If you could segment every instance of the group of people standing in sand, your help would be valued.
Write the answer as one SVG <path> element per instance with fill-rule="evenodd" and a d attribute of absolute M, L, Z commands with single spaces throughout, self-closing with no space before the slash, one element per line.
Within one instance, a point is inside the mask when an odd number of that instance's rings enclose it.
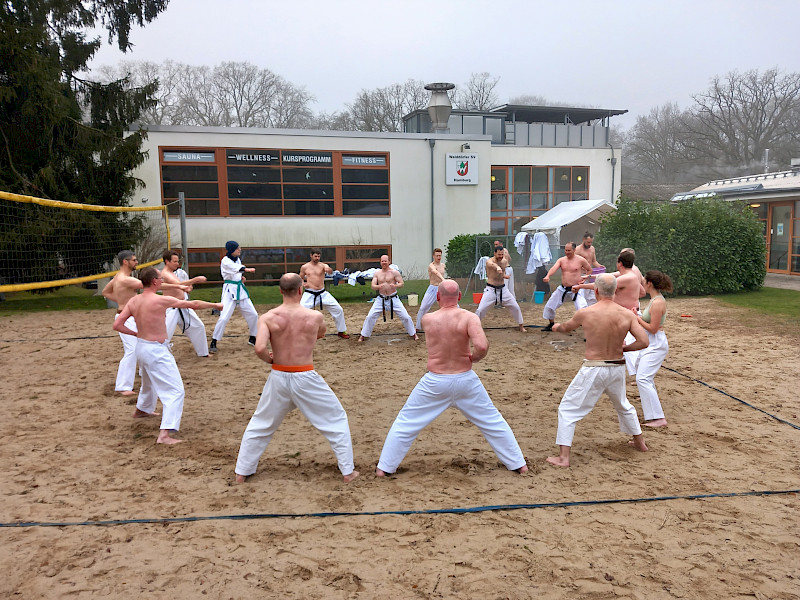
<path fill-rule="evenodd" d="M 273 366 L 256 409 L 244 433 L 235 469 L 238 483 L 252 475 L 277 428 L 291 409 L 298 408 L 330 443 L 346 483 L 356 478 L 349 422 L 341 403 L 313 366 L 313 348 L 326 329 L 317 305 L 331 312 L 340 338 L 348 339 L 342 308 L 324 286 L 324 277 L 332 272 L 315 249 L 298 274 L 286 273 L 279 280 L 282 303 L 258 318 L 245 285 L 244 273 L 254 271 L 240 263 L 241 247 L 229 241 L 220 267 L 224 280 L 221 303 L 187 300 L 192 286 L 206 278 L 181 275 L 177 252 L 166 251 L 163 271 L 147 267 L 138 279 L 132 276 L 137 260 L 130 251 L 120 252 L 120 270 L 102 293 L 119 305 L 113 328 L 119 332 L 126 350 L 119 367 L 116 390 L 131 396 L 137 359 L 141 368 L 142 382 L 134 418 L 154 415 L 157 397 L 162 400 L 163 414 L 157 443 L 179 443 L 169 433 L 179 428 L 185 391 L 168 343 L 179 319 L 187 331 L 196 328 L 190 338 L 199 357 L 214 352 L 236 305 L 247 321 L 256 356 Z M 420 431 L 452 405 L 478 427 L 502 463 L 511 471 L 527 472 L 526 461 L 509 425 L 494 405 L 471 365 L 486 357 L 489 345 L 480 321 L 491 303 L 509 306 L 523 332 L 521 309 L 504 284 L 510 278 L 508 253 L 499 243 L 487 264 L 487 290 L 475 314 L 458 306 L 462 294 L 456 282 L 446 278 L 441 249 L 435 248 L 428 270 L 430 284 L 418 311 L 416 328 L 396 292 L 404 284 L 400 273 L 391 267 L 388 256 L 383 256 L 370 284 L 378 294 L 363 324 L 359 342 L 368 339 L 380 313 L 398 314 L 412 340 L 424 330 L 428 354 L 428 371 L 417 384 L 389 430 L 376 469 L 377 476 L 393 475 Z M 582 325 L 586 338 L 585 362 L 565 393 L 558 410 L 557 456 L 546 459 L 552 464 L 568 467 L 575 424 L 590 412 L 602 393 L 608 393 L 618 414 L 621 431 L 634 437 L 630 443 L 639 451 L 647 451 L 636 412 L 625 396 L 625 366 L 627 357 L 639 352 L 630 363 L 636 372 L 647 425 L 667 425 L 652 380 L 669 349 L 662 329 L 667 308 L 660 291 L 672 291 L 668 276 L 652 270 L 642 278 L 633 265 L 633 250 L 621 251 L 616 274 L 601 274 L 590 284 L 585 276 L 596 262 L 590 239 L 580 256 L 572 243 L 547 275 L 562 269 L 561 302 L 551 308 L 552 314 L 568 293 L 585 299 L 570 321 L 551 324 L 544 329 L 567 333 Z M 209 347 L 204 347 L 205 329 L 193 310 L 205 307 L 222 311 Z M 645 292 L 651 296 L 651 304 L 639 317 L 638 302 Z M 429 313 L 436 301 L 440 309 Z"/>

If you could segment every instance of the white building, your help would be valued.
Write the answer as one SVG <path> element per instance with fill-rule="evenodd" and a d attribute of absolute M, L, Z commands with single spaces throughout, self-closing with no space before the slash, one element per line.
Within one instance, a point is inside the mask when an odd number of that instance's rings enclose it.
<path fill-rule="evenodd" d="M 145 184 L 140 201 L 146 205 L 174 203 L 181 191 L 186 199 L 188 261 L 192 275 L 205 274 L 212 280 L 219 280 L 218 266 L 227 240 L 236 240 L 245 249 L 242 262 L 257 269 L 250 281 L 273 281 L 286 271 L 298 271 L 312 247 L 321 248 L 324 261 L 339 269 L 360 269 L 377 266 L 380 255 L 385 253 L 411 277 L 424 278 L 433 247 L 444 247 L 455 235 L 473 233 L 514 234 L 528 221 L 563 201 L 590 199 L 616 200 L 619 190 L 620 149 L 608 145 L 608 118 L 626 112 L 596 109 L 507 106 L 484 112 L 453 111 L 448 122 L 450 133 L 430 133 L 430 119 L 424 110 L 406 116 L 406 133 L 379 133 L 261 129 L 151 126 L 144 146 L 150 157 L 135 173 Z M 171 219 L 172 246 L 181 247 L 179 220 Z M 169 214 L 179 214 L 175 203 Z"/>

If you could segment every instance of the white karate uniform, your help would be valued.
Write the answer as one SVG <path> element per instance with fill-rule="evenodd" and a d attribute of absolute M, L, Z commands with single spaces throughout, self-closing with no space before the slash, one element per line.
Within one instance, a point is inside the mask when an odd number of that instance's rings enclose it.
<path fill-rule="evenodd" d="M 560 285 L 551 295 L 543 311 L 543 318 L 551 321 L 555 321 L 555 312 L 562 304 L 565 297 L 569 297 L 573 300 L 576 311 L 586 307 L 586 300 L 581 294 L 572 292 L 570 287 L 568 291 L 563 285 Z M 566 290 L 566 296 L 564 293 Z"/>
<path fill-rule="evenodd" d="M 625 393 L 625 375 L 624 364 L 603 366 L 582 366 L 570 384 L 563 397 L 558 409 L 558 427 L 556 444 L 562 446 L 571 446 L 577 422 L 589 414 L 603 393 L 608 395 L 617 413 L 621 432 L 630 435 L 641 435 L 641 428 L 635 408 L 627 399 Z"/>
<path fill-rule="evenodd" d="M 636 375 L 637 371 L 637 367 L 636 367 L 639 357 L 640 350 L 635 351 L 628 351 L 624 353 L 624 355 L 626 362 L 626 367 L 628 375 Z M 628 332 L 624 339 L 624 344 L 629 345 L 635 342 L 636 340 L 632 333 Z M 637 315 L 641 317 L 641 310 L 637 310 Z"/>
<path fill-rule="evenodd" d="M 422 330 L 421 322 L 422 318 L 431 308 L 437 300 L 438 285 L 429 285 L 420 304 L 416 319 L 416 329 L 420 331 Z"/>
<path fill-rule="evenodd" d="M 324 290 L 310 290 L 306 289 L 301 298 L 301 305 L 306 308 L 313 309 L 320 304 L 326 308 L 334 320 L 337 328 L 337 332 L 341 333 L 346 332 L 346 326 L 344 316 L 344 312 L 337 300 L 328 292 Z M 310 292 L 322 292 L 318 295 Z"/>
<path fill-rule="evenodd" d="M 225 283 L 222 290 L 221 299 L 223 306 L 219 319 L 212 335 L 213 339 L 219 341 L 222 337 L 228 322 L 237 304 L 248 325 L 250 336 L 256 336 L 258 315 L 243 284 Z M 238 257 L 235 262 L 225 255 L 220 263 L 221 274 L 224 281 L 241 282 L 243 265 Z"/>
<path fill-rule="evenodd" d="M 405 329 L 406 333 L 410 336 L 414 336 L 416 332 L 415 325 L 398 296 L 396 294 L 388 298 L 378 294 L 373 304 L 364 321 L 360 335 L 366 338 L 371 336 L 374 327 L 380 315 L 384 313 L 384 306 L 386 311 L 393 311 L 400 319 Z"/>
<path fill-rule="evenodd" d="M 586 303 L 587 307 L 597 303 L 597 300 L 595 292 L 593 289 L 583 288 L 579 290 L 579 295 L 581 295 Z"/>
<path fill-rule="evenodd" d="M 394 473 L 420 432 L 451 406 L 461 411 L 481 432 L 501 462 L 510 470 L 515 470 L 525 465 L 525 459 L 510 427 L 492 402 L 482 383 L 473 370 L 456 374 L 426 373 L 415 387 L 397 416 L 388 433 L 377 467 L 387 473 Z"/>
<path fill-rule="evenodd" d="M 190 339 L 197 356 L 208 356 L 208 343 L 205 325 L 193 309 L 183 309 L 171 307 L 166 310 L 166 325 L 168 337 L 168 341 L 171 341 L 179 321 L 182 323 L 182 332 Z"/>
<path fill-rule="evenodd" d="M 510 308 L 509 309 L 518 325 L 523 323 L 523 318 L 521 310 L 515 298 L 509 291 L 505 285 L 499 290 L 487 284 L 478 307 L 475 314 L 482 320 L 489 307 L 497 303 L 502 299 L 502 306 Z"/>
<path fill-rule="evenodd" d="M 157 401 L 160 398 L 162 405 L 162 417 L 160 429 L 179 430 L 185 394 L 183 383 L 175 360 L 170 350 L 168 341 L 160 342 L 139 339 L 136 348 L 136 355 L 141 365 L 142 383 L 136 405 L 139 410 L 146 413 L 154 413 Z"/>
<path fill-rule="evenodd" d="M 646 421 L 664 418 L 664 413 L 660 403 L 654 383 L 654 378 L 666 357 L 669 349 L 667 338 L 663 330 L 659 330 L 654 334 L 648 332 L 649 346 L 637 352 L 638 356 L 635 367 L 636 380 L 641 401 L 644 417 Z"/>
<path fill-rule="evenodd" d="M 255 473 L 260 458 L 286 415 L 294 408 L 298 408 L 314 427 L 320 431 L 329 442 L 336 456 L 340 472 L 346 476 L 354 471 L 352 442 L 347 415 L 339 400 L 321 376 L 314 370 L 293 373 L 273 370 L 268 377 L 257 407 L 244 432 L 235 468 L 236 474 L 247 476 Z"/>
<path fill-rule="evenodd" d="M 124 352 L 123 356 L 119 363 L 115 386 L 115 391 L 119 392 L 124 391 L 133 391 L 137 361 L 136 355 L 137 337 L 119 332 L 119 335 L 122 341 Z M 132 331 L 139 332 L 134 319 L 131 315 L 125 322 L 125 326 Z M 117 313 L 114 318 L 116 320 L 120 313 Z"/>

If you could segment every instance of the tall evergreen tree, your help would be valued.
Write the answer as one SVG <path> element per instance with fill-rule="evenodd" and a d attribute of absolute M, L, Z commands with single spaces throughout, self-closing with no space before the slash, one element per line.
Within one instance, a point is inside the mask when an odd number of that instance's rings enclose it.
<path fill-rule="evenodd" d="M 167 7 L 168 0 L 3 0 L 0 4 L 0 190 L 86 204 L 126 205 L 139 182 L 130 174 L 146 158 L 141 149 L 145 131 L 127 131 L 144 109 L 152 106 L 156 83 L 132 89 L 125 80 L 101 84 L 80 76 L 101 44 L 101 39 L 87 34 L 96 26 L 105 30 L 109 41 L 125 51 L 130 48 L 129 35 L 132 26 L 148 23 Z M 47 239 L 56 229 L 41 222 L 42 214 L 32 214 L 36 207 L 21 206 L 0 222 L 0 275 L 10 282 L 22 282 L 6 270 L 7 258 L 14 249 L 41 253 L 42 268 L 30 278 L 45 278 L 55 270 L 77 276 L 98 272 L 96 265 L 71 265 L 70 250 L 52 256 L 52 247 L 72 249 L 113 229 L 105 226 L 114 214 L 77 221 L 70 234 L 60 234 L 59 239 Z M 117 248 L 132 245 L 141 234 L 141 222 L 131 221 L 128 239 L 109 240 Z M 114 258 L 111 250 L 95 257 L 97 266 Z"/>

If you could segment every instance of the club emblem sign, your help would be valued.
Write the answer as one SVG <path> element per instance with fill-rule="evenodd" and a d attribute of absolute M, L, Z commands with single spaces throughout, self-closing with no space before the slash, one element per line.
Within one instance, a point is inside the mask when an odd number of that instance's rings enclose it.
<path fill-rule="evenodd" d="M 478 158 L 477 154 L 446 154 L 446 185 L 476 185 L 479 183 L 478 176 Z"/>

